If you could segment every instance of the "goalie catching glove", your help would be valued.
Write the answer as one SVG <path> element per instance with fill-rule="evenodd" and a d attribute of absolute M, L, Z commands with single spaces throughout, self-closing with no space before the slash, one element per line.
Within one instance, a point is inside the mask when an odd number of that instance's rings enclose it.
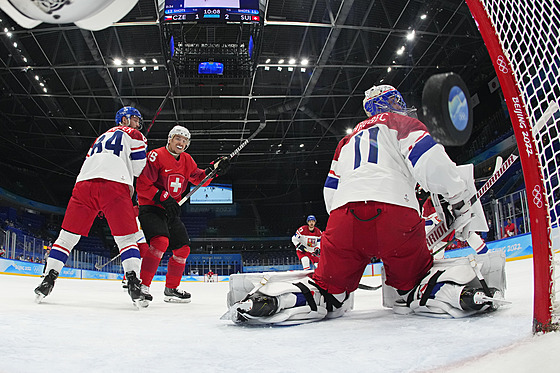
<path fill-rule="evenodd" d="M 175 199 L 166 191 L 162 190 L 158 190 L 154 196 L 153 201 L 161 205 L 165 210 L 168 217 L 178 216 L 180 214 L 181 208 Z"/>
<path fill-rule="evenodd" d="M 231 165 L 230 164 L 230 157 L 228 156 L 221 156 L 216 159 L 210 163 L 210 164 L 205 170 L 206 175 L 208 175 L 215 170 L 216 170 L 216 176 L 221 176 L 225 175 L 228 171 Z"/>

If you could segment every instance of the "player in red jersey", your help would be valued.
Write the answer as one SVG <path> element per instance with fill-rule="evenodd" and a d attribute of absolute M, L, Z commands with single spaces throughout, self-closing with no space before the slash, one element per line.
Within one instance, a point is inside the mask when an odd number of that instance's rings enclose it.
<path fill-rule="evenodd" d="M 168 247 L 172 250 L 173 254 L 168 263 L 164 296 L 164 301 L 184 303 L 190 302 L 191 295 L 185 291 L 178 289 L 184 270 L 187 258 L 190 253 L 190 240 L 186 229 L 179 216 L 181 211 L 178 202 L 187 188 L 189 183 L 198 184 L 211 172 L 217 168 L 217 175 L 223 175 L 229 167 L 229 157 L 219 157 L 205 170 L 199 168 L 194 160 L 186 151 L 190 143 L 191 134 L 185 127 L 177 125 L 169 132 L 167 145 L 153 150 L 148 153 L 148 162 L 137 182 L 137 189 L 140 208 L 139 219 L 146 238 L 149 244 L 149 248 L 143 257 L 141 268 L 142 289 L 147 301 L 152 299 L 149 290 L 152 280 L 159 266 L 161 259 Z"/>
<path fill-rule="evenodd" d="M 316 219 L 314 215 L 309 215 L 307 218 L 307 225 L 301 226 L 296 232 L 292 238 L 292 241 L 296 248 L 296 253 L 302 264 L 304 270 L 310 270 L 312 263 L 316 269 L 319 260 L 320 252 L 320 242 L 322 233 L 320 229 L 315 226 L 316 222 Z"/>
<path fill-rule="evenodd" d="M 140 254 L 136 239 L 138 228 L 131 198 L 134 189 L 133 184 L 134 178 L 139 176 L 146 163 L 147 140 L 140 131 L 142 116 L 136 108 L 124 107 L 117 112 L 115 120 L 117 125 L 97 138 L 87 154 L 79 174 L 67 207 L 59 236 L 52 246 L 47 262 L 43 281 L 35 290 L 38 303 L 52 291 L 56 280 L 67 260 L 71 251 L 78 242 L 81 236 L 87 236 L 94 220 L 100 214 L 104 215 L 119 249 L 123 268 L 129 285 L 128 292 L 136 306 L 141 306 L 144 300 L 140 287 L 138 276 L 140 272 Z"/>

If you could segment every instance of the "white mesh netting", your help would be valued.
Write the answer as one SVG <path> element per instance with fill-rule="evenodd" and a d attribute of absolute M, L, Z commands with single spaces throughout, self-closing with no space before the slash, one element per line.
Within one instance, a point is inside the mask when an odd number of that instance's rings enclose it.
<path fill-rule="evenodd" d="M 560 220 L 560 104 L 560 2 L 556 0 L 481 0 L 497 33 L 504 52 L 510 63 L 524 101 L 525 107 L 532 129 L 537 148 L 549 210 L 552 227 L 558 229 Z M 558 293 L 560 281 L 556 278 L 553 290 L 553 302 L 556 319 L 560 314 L 558 301 L 560 297 Z M 560 253 L 556 252 L 556 276 L 558 276 Z M 558 241 L 554 246 L 558 248 Z"/>

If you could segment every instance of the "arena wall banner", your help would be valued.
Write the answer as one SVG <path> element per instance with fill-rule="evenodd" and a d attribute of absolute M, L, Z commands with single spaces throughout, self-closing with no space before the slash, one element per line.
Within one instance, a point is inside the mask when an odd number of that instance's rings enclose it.
<path fill-rule="evenodd" d="M 43 272 L 44 264 L 8 259 L 0 258 L 0 274 L 12 274 L 34 276 L 40 276 Z M 59 277 L 70 278 L 82 278 L 82 270 L 72 268 L 68 268 L 64 267 Z"/>
<path fill-rule="evenodd" d="M 44 264 L 1 258 L 0 259 L 0 274 L 5 274 L 29 276 L 41 276 L 43 272 Z M 117 280 L 122 280 L 123 274 L 97 271 L 64 267 L 59 278 L 90 279 Z M 186 282 L 204 282 L 204 276 L 183 276 L 181 281 Z M 165 276 L 159 275 L 154 277 L 153 281 L 165 281 Z M 219 282 L 225 281 L 229 281 L 229 276 L 218 276 Z"/>

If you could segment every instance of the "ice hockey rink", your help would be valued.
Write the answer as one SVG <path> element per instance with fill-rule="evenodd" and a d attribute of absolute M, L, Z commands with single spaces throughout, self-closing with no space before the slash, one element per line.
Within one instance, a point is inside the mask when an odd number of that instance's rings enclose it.
<path fill-rule="evenodd" d="M 494 313 L 462 319 L 437 319 L 418 316 L 399 316 L 381 306 L 381 291 L 357 290 L 354 309 L 342 318 L 289 327 L 243 327 L 219 319 L 226 310 L 227 283 L 183 283 L 181 287 L 191 292 L 193 301 L 189 304 L 168 304 L 163 301 L 163 282 L 154 283 L 151 291 L 155 299 L 147 309 L 135 310 L 127 293 L 122 291 L 120 281 L 59 279 L 52 293 L 40 304 L 35 304 L 33 290 L 41 280 L 37 277 L 9 275 L 0 275 L 0 372 L 190 372 L 361 372 L 464 372 L 485 371 L 498 372 L 557 371 L 557 353 L 560 349 L 560 334 L 554 333 L 538 336 L 532 335 L 532 259 L 525 259 L 506 263 L 508 285 L 506 298 L 514 303 Z M 363 284 L 378 285 L 381 277 L 365 277 Z"/>

